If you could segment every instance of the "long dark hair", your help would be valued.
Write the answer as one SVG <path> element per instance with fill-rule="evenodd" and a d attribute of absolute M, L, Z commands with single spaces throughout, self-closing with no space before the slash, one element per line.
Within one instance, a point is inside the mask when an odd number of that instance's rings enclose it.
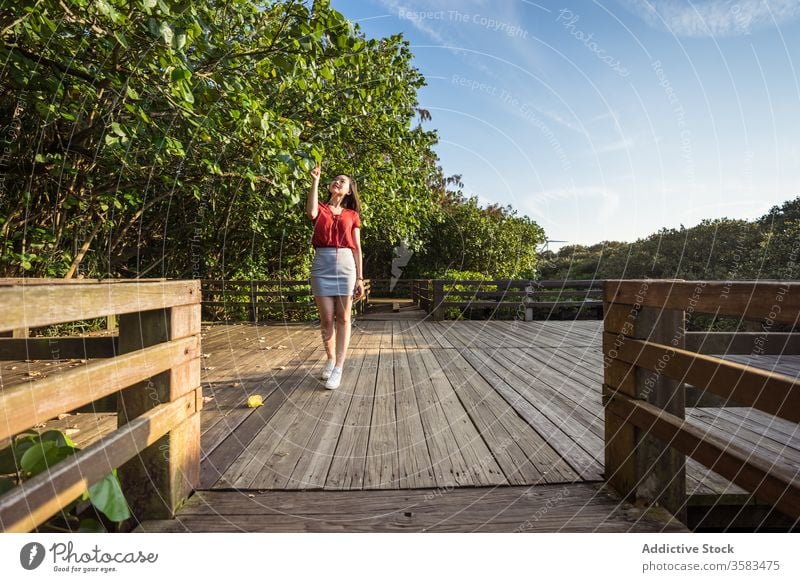
<path fill-rule="evenodd" d="M 339 174 L 336 176 L 344 176 L 348 178 L 349 188 L 349 194 L 345 196 L 342 202 L 342 207 L 350 209 L 360 214 L 361 206 L 356 180 L 351 176 L 344 174 Z M 329 190 L 328 202 L 330 200 L 331 195 Z"/>

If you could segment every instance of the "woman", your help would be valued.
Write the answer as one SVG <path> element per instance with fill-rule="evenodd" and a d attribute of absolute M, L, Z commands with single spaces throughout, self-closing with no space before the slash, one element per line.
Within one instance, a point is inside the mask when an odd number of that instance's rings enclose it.
<path fill-rule="evenodd" d="M 340 385 L 343 366 L 350 337 L 350 319 L 353 297 L 360 298 L 364 293 L 360 236 L 360 204 L 355 181 L 347 175 L 338 175 L 328 186 L 329 198 L 327 203 L 318 201 L 318 188 L 322 168 L 318 166 L 311 171 L 312 185 L 306 204 L 306 213 L 314 225 L 312 243 L 315 248 L 315 255 L 311 270 L 311 287 L 320 316 L 320 323 L 323 342 L 328 359 L 322 373 L 326 389 L 336 389 Z"/>

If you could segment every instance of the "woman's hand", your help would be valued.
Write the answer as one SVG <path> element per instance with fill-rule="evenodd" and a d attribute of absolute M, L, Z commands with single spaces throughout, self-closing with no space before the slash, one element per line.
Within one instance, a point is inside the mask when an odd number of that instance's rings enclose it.
<path fill-rule="evenodd" d="M 318 164 L 317 166 L 310 171 L 312 177 L 314 181 L 314 182 L 318 183 L 320 179 L 321 173 L 321 164 Z"/>
<path fill-rule="evenodd" d="M 364 294 L 364 284 L 362 279 L 357 279 L 354 291 L 354 295 L 355 299 L 360 299 Z"/>

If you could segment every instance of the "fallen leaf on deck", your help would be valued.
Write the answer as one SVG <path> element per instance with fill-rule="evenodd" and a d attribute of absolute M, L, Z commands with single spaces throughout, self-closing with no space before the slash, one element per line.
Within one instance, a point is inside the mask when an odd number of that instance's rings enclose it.
<path fill-rule="evenodd" d="M 253 395 L 248 398 L 247 403 L 247 408 L 255 408 L 263 405 L 262 395 Z"/>

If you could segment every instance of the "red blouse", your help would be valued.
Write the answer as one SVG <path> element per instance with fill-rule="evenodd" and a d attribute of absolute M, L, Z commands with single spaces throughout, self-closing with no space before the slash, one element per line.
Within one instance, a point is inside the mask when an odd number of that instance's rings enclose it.
<path fill-rule="evenodd" d="M 355 210 L 344 208 L 340 215 L 334 215 L 328 204 L 319 201 L 317 218 L 313 219 L 314 231 L 311 244 L 315 247 L 344 247 L 356 250 L 355 239 L 353 232 L 353 228 L 361 228 L 360 216 Z"/>

